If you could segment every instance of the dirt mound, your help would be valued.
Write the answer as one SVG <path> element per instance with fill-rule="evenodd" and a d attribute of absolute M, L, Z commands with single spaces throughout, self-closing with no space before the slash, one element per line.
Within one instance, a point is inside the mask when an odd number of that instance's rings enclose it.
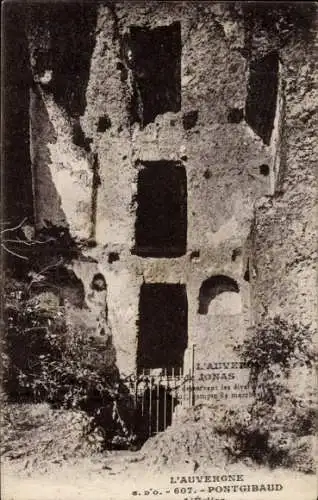
<path fill-rule="evenodd" d="M 64 461 L 96 453 L 100 450 L 103 437 L 100 431 L 92 426 L 92 419 L 83 412 L 58 409 L 52 409 L 48 404 L 43 403 L 39 404 L 5 404 L 2 409 L 2 425 L 1 454 L 6 460 L 23 460 L 26 468 L 34 467 L 39 468 L 46 467 L 48 463 L 60 463 Z"/>
<path fill-rule="evenodd" d="M 140 451 L 136 460 L 143 462 L 146 467 L 156 472 L 162 471 L 166 468 L 172 470 L 178 470 L 191 473 L 199 469 L 215 467 L 220 468 L 224 468 L 229 461 L 229 457 L 227 451 L 227 440 L 225 436 L 222 436 L 215 431 L 216 424 L 222 414 L 222 410 L 200 405 L 196 407 L 183 410 L 176 417 L 172 426 L 164 432 L 157 435 L 147 441 Z"/>
<path fill-rule="evenodd" d="M 229 464 L 238 463 L 252 468 L 261 464 L 272 468 L 281 467 L 287 467 L 299 471 L 309 473 L 315 471 L 315 467 L 313 447 L 312 414 L 301 407 L 294 415 L 288 405 L 289 399 L 272 407 L 261 402 L 255 403 L 249 408 L 226 408 L 220 404 L 209 406 L 200 405 L 187 409 L 183 409 L 175 416 L 172 426 L 147 441 L 139 452 L 135 462 L 142 462 L 147 469 L 159 472 L 168 469 L 192 473 L 198 470 L 202 471 L 212 468 L 226 468 Z"/>

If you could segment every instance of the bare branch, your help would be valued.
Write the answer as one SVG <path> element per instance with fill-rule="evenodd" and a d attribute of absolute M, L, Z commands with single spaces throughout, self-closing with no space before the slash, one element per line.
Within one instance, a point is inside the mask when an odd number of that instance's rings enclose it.
<path fill-rule="evenodd" d="M 11 243 L 17 243 L 29 246 L 33 246 L 38 244 L 41 245 L 45 244 L 51 241 L 56 241 L 56 239 L 54 238 L 50 238 L 46 240 L 41 241 L 41 240 L 24 241 L 19 238 L 15 239 L 4 239 L 3 241 L 6 243 L 10 242 Z"/>
<path fill-rule="evenodd" d="M 52 264 L 49 265 L 38 272 L 32 279 L 29 285 L 27 290 L 30 291 L 31 288 L 34 283 L 38 281 L 36 280 L 44 273 L 50 269 L 57 267 L 61 264 L 63 263 L 63 258 L 60 258 L 56 263 Z"/>
<path fill-rule="evenodd" d="M 3 229 L 1 232 L 3 234 L 7 232 L 12 232 L 18 229 L 26 222 L 28 218 L 26 216 L 18 225 L 12 228 Z"/>
<path fill-rule="evenodd" d="M 1 243 L 3 244 L 1 244 L 4 250 L 13 255 L 24 260 L 29 260 L 28 257 L 21 255 L 11 250 L 5 246 L 3 242 Z"/>
<path fill-rule="evenodd" d="M 25 245 L 23 246 L 33 247 L 37 245 L 44 245 L 51 241 L 56 241 L 56 238 L 51 237 L 44 241 L 38 240 L 27 241 L 23 240 L 17 236 L 16 238 L 4 238 L 5 234 L 14 232 L 23 226 L 23 225 L 28 219 L 26 216 L 20 223 L 13 227 L 6 228 L 1 230 L 1 245 L 4 250 L 14 256 L 20 258 L 24 260 L 29 260 L 29 258 L 18 253 L 8 248 L 7 244 L 11 243 L 14 244 Z M 4 222 L 4 221 L 0 224 L 7 224 L 10 222 Z"/>

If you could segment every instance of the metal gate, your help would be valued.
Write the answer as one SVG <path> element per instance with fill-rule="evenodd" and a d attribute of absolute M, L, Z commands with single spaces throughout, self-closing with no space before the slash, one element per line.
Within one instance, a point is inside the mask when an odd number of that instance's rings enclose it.
<path fill-rule="evenodd" d="M 141 439 L 145 439 L 165 430 L 172 422 L 173 416 L 177 407 L 189 407 L 194 405 L 193 373 L 191 372 L 184 374 L 182 368 L 172 368 L 170 369 L 161 369 L 143 370 L 129 379 L 130 391 L 134 397 L 135 420 L 135 432 Z"/>

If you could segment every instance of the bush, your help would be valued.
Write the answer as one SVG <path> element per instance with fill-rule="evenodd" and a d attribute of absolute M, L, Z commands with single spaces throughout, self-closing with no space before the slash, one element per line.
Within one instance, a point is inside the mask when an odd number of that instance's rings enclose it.
<path fill-rule="evenodd" d="M 2 340 L 2 363 L 3 387 L 10 402 L 49 402 L 53 407 L 84 411 L 93 418 L 94 425 L 103 429 L 104 445 L 111 446 L 113 441 L 120 440 L 121 445 L 130 443 L 133 439 L 129 426 L 133 410 L 129 393 L 124 384 L 120 379 L 118 371 L 112 366 L 100 363 L 100 357 L 107 357 L 107 342 L 100 343 L 96 338 L 88 336 L 88 332 L 79 327 L 67 328 L 66 325 L 63 307 L 41 308 L 28 298 L 20 283 L 20 290 L 15 290 L 5 309 L 5 318 L 6 328 Z"/>
<path fill-rule="evenodd" d="M 279 465 L 293 468 L 305 472 L 314 472 L 313 445 L 313 436 L 315 432 L 316 412 L 313 395 L 309 392 L 300 396 L 294 393 L 289 384 L 289 377 L 295 369 L 313 368 L 315 360 L 315 354 L 313 346 L 313 334 L 309 327 L 301 325 L 289 324 L 280 318 L 276 317 L 257 327 L 239 348 L 243 360 L 251 370 L 250 377 L 255 396 L 255 402 L 246 410 L 229 409 L 225 411 L 223 422 L 219 422 L 216 428 L 217 432 L 226 435 L 229 439 L 228 454 L 234 459 L 241 458 L 252 459 L 258 462 L 274 467 Z"/>
<path fill-rule="evenodd" d="M 63 342 L 65 329 L 65 325 L 59 310 L 54 316 L 48 311 L 32 309 L 24 303 L 19 307 L 12 304 L 5 309 L 5 321 L 6 327 L 2 340 L 2 354 L 3 386 L 10 399 L 16 401 L 31 401 L 36 402 L 43 401 L 48 396 L 47 391 L 41 380 L 43 369 L 42 360 L 46 357 L 53 359 L 59 359 L 61 349 L 52 340 L 58 338 Z"/>
<path fill-rule="evenodd" d="M 281 376 L 288 376 L 291 368 L 297 367 L 312 367 L 315 360 L 315 355 L 313 343 L 313 333 L 308 325 L 291 324 L 279 317 L 274 317 L 269 319 L 264 323 L 257 326 L 250 337 L 245 340 L 239 349 L 243 360 L 251 370 L 251 382 L 254 389 L 260 381 L 261 375 L 268 385 L 271 380 L 273 381 L 273 389 L 277 389 L 279 384 L 276 380 Z"/>

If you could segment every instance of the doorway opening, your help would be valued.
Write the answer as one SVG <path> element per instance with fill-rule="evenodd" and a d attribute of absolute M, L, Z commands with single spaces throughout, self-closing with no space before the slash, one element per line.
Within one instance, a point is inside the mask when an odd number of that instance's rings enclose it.
<path fill-rule="evenodd" d="M 139 314 L 139 330 L 137 356 L 137 368 L 139 373 L 144 370 L 159 369 L 164 369 L 168 372 L 174 369 L 182 368 L 183 364 L 184 351 L 187 347 L 188 337 L 187 325 L 188 307 L 186 290 L 186 286 L 182 284 L 143 284 L 140 291 Z"/>

